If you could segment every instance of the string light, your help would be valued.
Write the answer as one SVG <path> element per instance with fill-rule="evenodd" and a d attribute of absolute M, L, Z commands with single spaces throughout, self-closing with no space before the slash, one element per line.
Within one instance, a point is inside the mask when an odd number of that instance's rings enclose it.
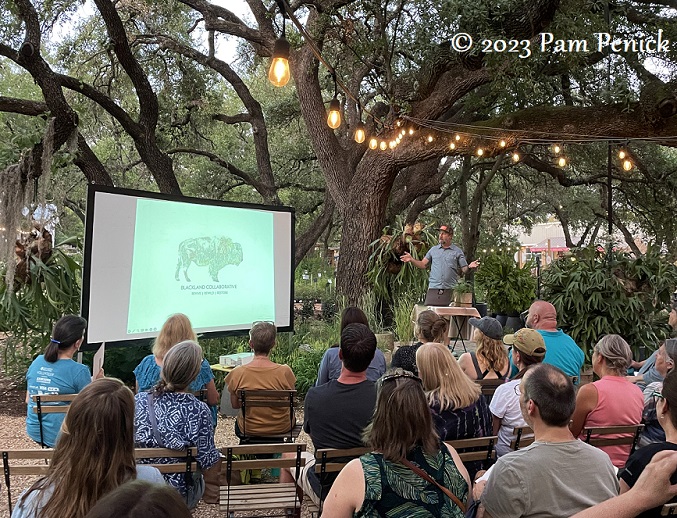
<path fill-rule="evenodd" d="M 379 148 L 383 151 L 385 151 L 387 149 L 388 145 L 385 141 L 381 141 L 379 145 Z"/>
<path fill-rule="evenodd" d="M 553 151 L 555 154 L 559 154 L 561 151 L 561 146 L 559 144 L 555 144 L 553 147 Z"/>
<path fill-rule="evenodd" d="M 413 135 L 415 133 L 415 129 L 412 127 L 411 127 L 408 132 L 410 134 L 408 135 Z"/>
<path fill-rule="evenodd" d="M 269 81 L 276 87 L 284 87 L 288 82 L 291 76 L 288 59 L 290 54 L 290 45 L 286 37 L 285 31 L 286 23 L 286 13 L 282 2 L 278 3 L 282 17 L 282 32 L 281 37 L 275 40 L 270 67 L 268 74 Z"/>
<path fill-rule="evenodd" d="M 503 138 L 501 141 L 500 139 L 499 145 L 501 148 L 505 148 L 507 144 L 505 140 Z"/>
<path fill-rule="evenodd" d="M 457 147 L 456 146 L 454 142 L 451 142 L 449 146 L 450 149 L 453 150 Z"/>
<path fill-rule="evenodd" d="M 625 150 L 623 149 L 621 149 L 618 154 L 619 159 L 623 160 L 624 159 L 626 158 L 627 154 Z"/>
<path fill-rule="evenodd" d="M 461 140 L 461 136 L 458 134 L 457 133 L 454 137 L 456 141 L 460 141 Z"/>
<path fill-rule="evenodd" d="M 390 141 L 389 143 L 389 147 L 390 149 L 394 149 L 397 145 L 396 141 Z"/>
<path fill-rule="evenodd" d="M 432 135 L 428 135 L 427 140 L 427 142 L 431 143 L 432 141 L 433 143 L 434 137 Z"/>
<path fill-rule="evenodd" d="M 519 153 L 515 151 L 512 155 L 512 158 L 513 162 L 519 162 L 520 158 L 520 157 Z"/>
<path fill-rule="evenodd" d="M 372 137 L 369 141 L 369 148 L 373 150 L 377 149 L 378 145 L 378 143 L 377 139 Z"/>
<path fill-rule="evenodd" d="M 623 168 L 625 171 L 629 171 L 633 168 L 633 164 L 631 160 L 627 159 L 623 161 Z"/>
<path fill-rule="evenodd" d="M 329 127 L 333 129 L 337 129 L 341 125 L 341 121 L 340 104 L 337 97 L 337 85 L 336 74 L 332 72 L 332 76 L 334 81 L 334 98 L 330 101 L 327 118 L 327 123 Z"/>
<path fill-rule="evenodd" d="M 567 164 L 567 162 L 565 158 L 564 157 L 560 157 L 558 160 L 558 165 L 561 167 L 565 167 Z"/>
<path fill-rule="evenodd" d="M 354 137 L 355 142 L 360 143 L 360 144 L 364 142 L 366 138 L 366 134 L 364 124 L 360 121 L 357 125 L 355 130 Z"/>
<path fill-rule="evenodd" d="M 481 156 L 480 157 L 484 155 L 484 151 L 481 147 L 476 150 L 476 151 L 477 156 Z"/>

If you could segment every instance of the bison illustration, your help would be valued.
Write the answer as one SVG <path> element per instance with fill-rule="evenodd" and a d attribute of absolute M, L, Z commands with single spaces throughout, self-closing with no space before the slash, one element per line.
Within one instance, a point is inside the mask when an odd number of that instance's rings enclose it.
<path fill-rule="evenodd" d="M 241 245 L 229 238 L 221 236 L 217 237 L 203 237 L 186 239 L 179 244 L 178 251 L 178 261 L 176 269 L 175 278 L 178 282 L 180 271 L 183 268 L 184 277 L 187 282 L 191 282 L 187 274 L 187 270 L 193 261 L 198 266 L 207 266 L 210 276 L 214 282 L 218 282 L 218 273 L 225 265 L 239 265 L 243 259 L 243 254 Z"/>

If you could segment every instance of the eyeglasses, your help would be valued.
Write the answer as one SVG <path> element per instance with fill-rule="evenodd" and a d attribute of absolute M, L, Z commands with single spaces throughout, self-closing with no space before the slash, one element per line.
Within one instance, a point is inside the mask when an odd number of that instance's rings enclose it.
<path fill-rule="evenodd" d="M 660 393 L 661 392 L 655 391 L 651 394 L 654 402 L 654 406 L 656 406 L 659 399 L 660 400 L 665 400 L 665 396 Z"/>
<path fill-rule="evenodd" d="M 254 321 L 252 325 L 252 328 L 258 326 L 256 325 L 265 324 L 269 324 L 274 326 L 275 325 L 273 321 Z"/>
<path fill-rule="evenodd" d="M 382 376 L 379 380 L 379 384 L 382 386 L 385 382 L 402 378 L 407 378 L 415 380 L 422 385 L 422 379 L 412 374 L 406 372 L 404 373 L 399 373 Z"/>

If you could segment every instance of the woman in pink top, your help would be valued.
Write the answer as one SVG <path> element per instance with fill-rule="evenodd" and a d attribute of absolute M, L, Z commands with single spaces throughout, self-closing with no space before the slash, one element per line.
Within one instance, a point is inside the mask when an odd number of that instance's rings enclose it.
<path fill-rule="evenodd" d="M 643 407 L 643 396 L 640 389 L 625 378 L 626 371 L 632 360 L 632 352 L 626 341 L 618 335 L 603 336 L 595 346 L 592 357 L 593 370 L 601 379 L 595 382 L 581 386 L 577 394 L 576 407 L 570 427 L 574 436 L 580 436 L 584 427 L 600 427 L 622 425 L 636 425 L 641 423 Z M 631 445 L 601 447 L 609 456 L 614 466 L 620 468 L 624 466 L 631 449 Z"/>

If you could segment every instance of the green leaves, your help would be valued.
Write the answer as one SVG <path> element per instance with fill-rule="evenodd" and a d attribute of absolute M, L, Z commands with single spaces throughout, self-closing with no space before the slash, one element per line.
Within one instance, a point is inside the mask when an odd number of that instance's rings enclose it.
<path fill-rule="evenodd" d="M 507 252 L 500 252 L 481 257 L 481 265 L 476 273 L 475 280 L 486 293 L 487 303 L 492 311 L 501 314 L 508 314 L 512 312 L 519 312 L 527 309 L 535 297 L 536 280 L 531 274 L 532 263 L 527 263 L 522 269 L 517 265 L 512 255 Z"/>
<path fill-rule="evenodd" d="M 677 284 L 677 267 L 669 262 L 656 248 L 649 248 L 645 256 L 636 259 L 626 254 L 613 252 L 610 259 L 594 247 L 577 251 L 574 255 L 563 258 L 553 263 L 543 271 L 542 281 L 544 298 L 554 304 L 557 309 L 559 325 L 583 348 L 589 360 L 594 345 L 603 335 L 613 333 L 623 336 L 636 353 L 642 347 L 652 350 L 656 348 L 660 340 L 668 336 L 667 311 L 671 294 Z"/>

